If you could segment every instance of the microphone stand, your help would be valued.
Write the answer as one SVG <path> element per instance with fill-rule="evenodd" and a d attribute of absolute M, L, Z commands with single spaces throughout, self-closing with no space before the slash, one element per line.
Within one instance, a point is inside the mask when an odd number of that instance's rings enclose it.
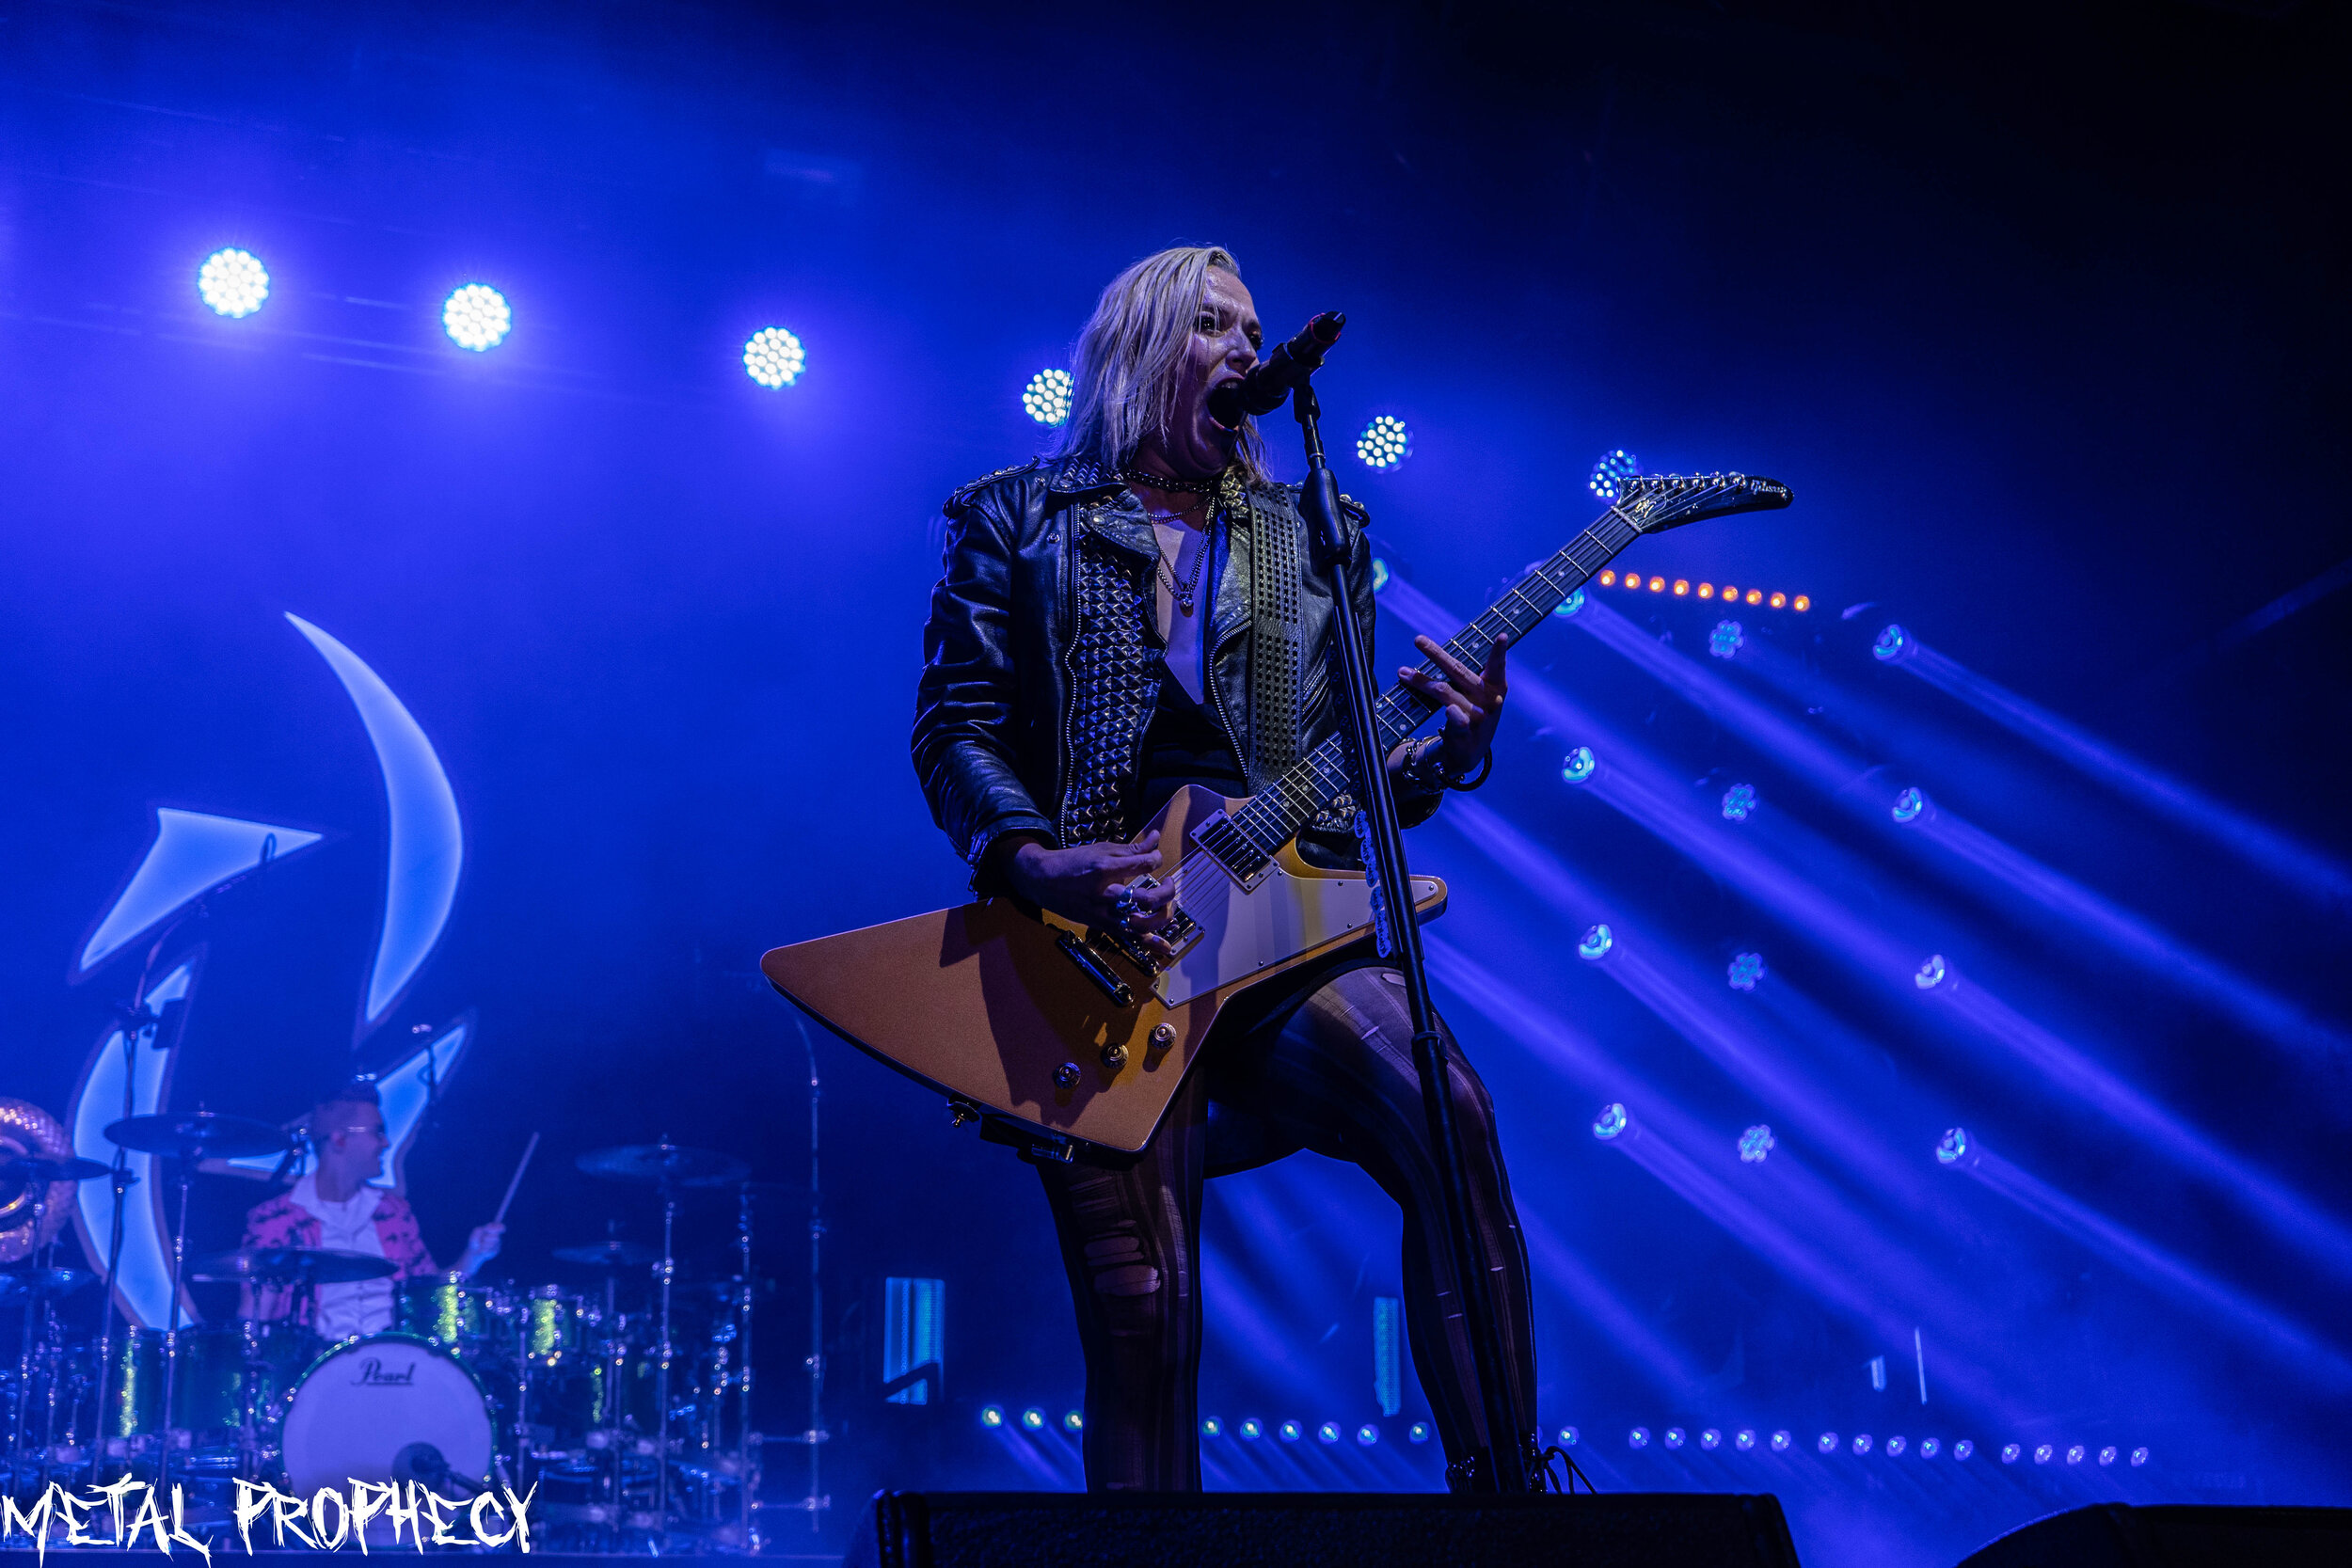
<path fill-rule="evenodd" d="M 1349 552 L 1335 478 L 1329 469 L 1319 428 L 1320 405 L 1311 385 L 1302 379 L 1292 393 L 1293 408 L 1303 436 L 1308 472 L 1300 496 L 1317 563 L 1329 578 L 1341 667 L 1341 693 L 1357 768 L 1360 835 L 1371 850 L 1365 872 L 1373 893 L 1375 926 L 1390 960 L 1403 976 L 1428 1129 L 1443 1188 L 1448 1235 L 1490 1445 L 1477 1455 L 1470 1481 L 1473 1491 L 1522 1494 L 1528 1485 L 1517 1423 L 1497 1342 L 1498 1322 L 1484 1239 L 1472 1224 L 1469 1184 L 1450 1091 L 1449 1064 L 1428 990 L 1424 958 L 1376 703 L 1370 651 L 1356 616 L 1345 571 Z"/>

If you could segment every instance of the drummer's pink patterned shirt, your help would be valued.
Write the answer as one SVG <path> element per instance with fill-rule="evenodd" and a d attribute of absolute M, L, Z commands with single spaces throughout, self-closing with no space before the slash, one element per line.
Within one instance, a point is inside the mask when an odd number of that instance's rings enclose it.
<path fill-rule="evenodd" d="M 440 1273 L 424 1242 L 412 1210 L 399 1195 L 387 1191 L 380 1195 L 372 1218 L 384 1258 L 395 1265 L 394 1281 Z M 319 1218 L 296 1203 L 290 1193 L 279 1195 L 249 1210 L 242 1245 L 248 1247 L 292 1247 L 315 1248 L 322 1245 L 323 1226 Z M 313 1305 L 307 1292 L 296 1307 L 296 1321 L 307 1325 L 312 1322 Z"/>

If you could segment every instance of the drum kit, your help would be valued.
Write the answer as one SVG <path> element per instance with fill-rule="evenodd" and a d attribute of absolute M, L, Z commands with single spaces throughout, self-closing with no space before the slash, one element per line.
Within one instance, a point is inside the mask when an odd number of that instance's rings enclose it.
<path fill-rule="evenodd" d="M 0 1274 L 0 1308 L 20 1307 L 24 1323 L 11 1376 L 2 1487 L 21 1493 L 52 1481 L 99 1483 L 114 1473 L 189 1485 L 194 1502 L 224 1503 L 233 1480 L 265 1481 L 300 1496 L 353 1481 L 422 1482 L 457 1500 L 492 1485 L 538 1486 L 534 1541 L 559 1550 L 754 1549 L 759 1437 L 750 1431 L 752 1193 L 743 1161 L 666 1142 L 596 1149 L 576 1162 L 583 1176 L 648 1193 L 660 1205 L 659 1249 L 618 1237 L 553 1249 L 553 1257 L 594 1283 L 512 1286 L 445 1275 L 396 1281 L 390 1327 L 329 1343 L 289 1316 L 154 1328 L 117 1323 L 110 1257 L 96 1343 L 69 1331 L 61 1304 L 99 1276 L 53 1265 Z M 287 1151 L 289 1134 L 251 1119 L 200 1112 L 128 1117 L 104 1130 L 117 1148 L 173 1161 L 177 1216 L 168 1257 L 173 1301 L 186 1283 L 239 1285 L 243 1308 L 396 1273 L 382 1256 L 282 1245 L 186 1256 L 186 1215 L 190 1180 L 205 1163 Z M 732 1188 L 738 1196 L 734 1274 L 691 1283 L 680 1275 L 675 1243 L 682 1205 Z M 110 1166 L 67 1154 L 8 1158 L 0 1148 L 0 1199 L 12 1190 L 34 1196 L 36 1229 L 69 1184 L 108 1176 Z"/>

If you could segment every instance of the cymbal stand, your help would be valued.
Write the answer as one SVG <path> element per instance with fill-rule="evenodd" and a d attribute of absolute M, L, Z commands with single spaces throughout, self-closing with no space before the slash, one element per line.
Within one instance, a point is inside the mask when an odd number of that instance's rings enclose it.
<path fill-rule="evenodd" d="M 24 1302 L 18 1372 L 8 1452 L 11 1486 L 18 1481 L 32 1387 L 32 1369 L 36 1317 L 47 1301 L 46 1293 L 28 1290 Z M 29 1182 L 34 1196 L 30 1235 L 39 1238 L 45 1216 L 46 1182 Z M 36 1248 L 27 1256 L 32 1264 L 29 1279 L 38 1280 L 41 1274 L 41 1255 L 45 1248 Z"/>
<path fill-rule="evenodd" d="M 173 1234 L 170 1290 L 164 1343 L 165 1364 L 159 1428 L 160 1445 L 155 1490 L 158 1496 L 167 1496 L 169 1465 L 174 1440 L 173 1416 L 174 1411 L 188 1204 L 195 1164 L 202 1150 L 196 1145 L 183 1143 L 178 1151 L 174 1174 L 177 1196 L 177 1217 Z"/>
<path fill-rule="evenodd" d="M 756 1489 L 757 1467 L 751 1426 L 754 1370 L 753 1322 L 755 1289 L 753 1274 L 753 1188 L 747 1180 L 739 1191 L 738 1243 L 740 1282 L 738 1300 L 737 1367 L 737 1448 L 739 1522 L 745 1552 L 757 1553 L 759 1546 L 754 1495 Z"/>
<path fill-rule="evenodd" d="M 116 1145 L 109 1176 L 113 1200 L 103 1290 L 95 1407 L 88 1482 L 97 1487 L 107 1454 L 106 1409 L 112 1369 L 114 1323 L 119 1262 L 125 1238 L 125 1202 L 128 1191 L 137 1179 L 129 1169 L 129 1149 Z M 164 942 L 178 926 L 177 920 L 159 936 L 147 956 L 130 1005 L 124 1010 L 119 1033 L 123 1043 L 123 1119 L 135 1116 L 137 1042 L 161 1024 L 161 1018 L 147 1006 L 147 987 Z M 175 1293 L 171 1316 L 176 1320 L 178 1303 Z"/>
<path fill-rule="evenodd" d="M 662 1253 L 658 1266 L 660 1282 L 654 1437 L 656 1443 L 657 1486 L 654 1515 L 665 1529 L 669 1519 L 670 1468 L 670 1376 L 675 1352 L 673 1336 L 672 1296 L 675 1273 L 674 1228 L 679 1204 L 675 1183 L 666 1175 L 660 1183 L 662 1207 Z"/>

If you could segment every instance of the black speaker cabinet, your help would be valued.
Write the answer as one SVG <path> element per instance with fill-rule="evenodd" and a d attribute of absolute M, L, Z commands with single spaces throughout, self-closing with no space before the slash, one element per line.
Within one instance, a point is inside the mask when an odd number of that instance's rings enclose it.
<path fill-rule="evenodd" d="M 1796 1568 L 1797 1559 L 1781 1508 L 1772 1495 L 1634 1494 L 1494 1497 L 1382 1494 L 1078 1494 L 882 1492 L 875 1496 L 857 1528 L 844 1568 L 1071 1568 L 1100 1563 L 1149 1568 L 1521 1568 L 1525 1565 L 1572 1563 L 1579 1568 Z"/>
<path fill-rule="evenodd" d="M 2340 1568 L 2352 1562 L 2352 1509 L 2306 1507 L 2132 1506 L 2110 1504 L 2082 1508 L 2040 1520 L 2004 1536 L 1964 1560 L 1959 1568 Z"/>

